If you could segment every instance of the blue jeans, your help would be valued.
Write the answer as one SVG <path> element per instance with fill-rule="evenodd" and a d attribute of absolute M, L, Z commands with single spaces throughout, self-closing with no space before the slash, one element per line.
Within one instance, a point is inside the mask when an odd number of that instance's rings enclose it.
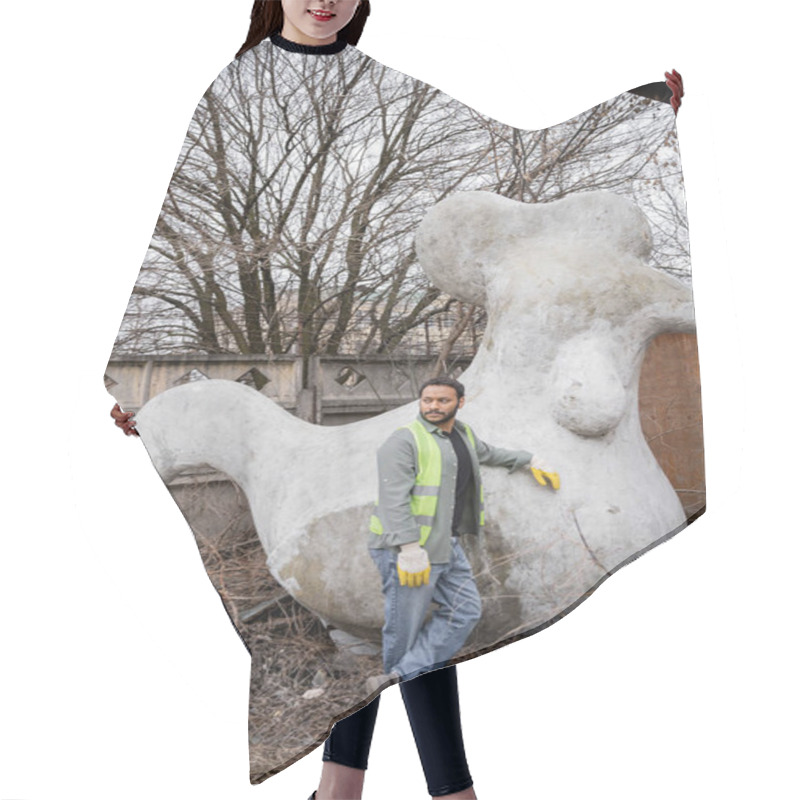
<path fill-rule="evenodd" d="M 370 553 L 380 572 L 385 603 L 385 621 L 382 632 L 384 670 L 399 674 L 403 680 L 409 680 L 424 672 L 444 666 L 461 648 L 480 618 L 481 602 L 469 562 L 457 538 L 453 536 L 450 560 L 447 564 L 432 564 L 429 584 L 417 587 L 400 586 L 397 570 L 397 555 L 392 549 L 370 549 Z M 431 618 L 426 622 L 426 614 L 432 603 L 438 604 L 432 611 Z"/>

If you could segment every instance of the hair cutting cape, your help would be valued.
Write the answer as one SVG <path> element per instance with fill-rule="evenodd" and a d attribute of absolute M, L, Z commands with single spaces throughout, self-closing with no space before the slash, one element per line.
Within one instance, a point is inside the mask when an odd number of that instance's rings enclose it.
<path fill-rule="evenodd" d="M 224 68 L 197 106 L 105 373 L 106 386 L 125 410 L 136 411 L 142 441 L 193 531 L 208 574 L 252 659 L 249 727 L 252 783 L 261 782 L 321 744 L 334 722 L 370 701 L 365 679 L 385 671 L 380 651 L 385 612 L 380 576 L 368 550 L 370 520 L 379 491 L 376 452 L 394 431 L 417 418 L 419 386 L 432 375 L 457 377 L 467 389 L 458 418 L 491 447 L 528 452 L 560 476 L 560 489 L 540 485 L 529 469 L 481 465 L 486 525 L 461 537 L 480 597 L 480 620 L 449 663 L 462 661 L 535 633 L 571 611 L 617 569 L 682 529 L 705 509 L 700 402 L 685 207 L 673 109 L 664 83 L 624 93 L 554 127 L 529 132 L 503 124 L 345 44 L 308 49 L 273 36 Z"/>

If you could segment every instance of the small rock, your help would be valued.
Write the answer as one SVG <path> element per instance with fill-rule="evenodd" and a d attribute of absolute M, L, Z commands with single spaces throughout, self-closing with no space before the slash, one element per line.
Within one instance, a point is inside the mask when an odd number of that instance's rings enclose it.
<path fill-rule="evenodd" d="M 321 687 L 325 685 L 328 679 L 328 675 L 325 670 L 319 669 L 315 674 L 312 679 L 312 686 L 317 688 Z"/>

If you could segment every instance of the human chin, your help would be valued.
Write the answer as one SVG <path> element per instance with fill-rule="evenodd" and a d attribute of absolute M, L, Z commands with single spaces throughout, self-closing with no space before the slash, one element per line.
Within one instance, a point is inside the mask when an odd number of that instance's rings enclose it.
<path fill-rule="evenodd" d="M 305 38 L 311 41 L 304 43 L 334 41 L 338 30 L 344 25 L 341 14 L 336 9 L 324 14 L 315 14 L 316 6 L 307 0 L 281 0 L 284 14 L 284 29 L 301 42 Z"/>
<path fill-rule="evenodd" d="M 318 0 L 283 0 L 284 4 L 293 7 L 292 11 L 297 23 L 302 24 L 304 31 L 307 35 L 321 38 L 337 34 L 341 29 L 347 25 L 355 14 L 357 3 L 353 0 L 340 0 L 331 7 L 320 8 Z"/>
<path fill-rule="evenodd" d="M 449 421 L 451 419 L 455 416 L 455 411 L 449 413 L 437 412 L 423 412 L 423 416 L 427 419 L 438 424 Z"/>

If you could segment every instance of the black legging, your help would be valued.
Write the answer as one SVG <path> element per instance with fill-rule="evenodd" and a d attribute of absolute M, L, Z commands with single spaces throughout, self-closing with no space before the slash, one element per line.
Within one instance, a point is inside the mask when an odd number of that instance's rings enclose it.
<path fill-rule="evenodd" d="M 400 687 L 426 779 L 430 795 L 436 797 L 464 790 L 473 785 L 466 759 L 461 728 L 456 668 L 452 666 L 425 673 L 409 681 L 401 682 Z M 380 694 L 366 707 L 336 723 L 324 745 L 323 761 L 330 761 L 362 770 L 366 769 L 380 698 Z"/>

